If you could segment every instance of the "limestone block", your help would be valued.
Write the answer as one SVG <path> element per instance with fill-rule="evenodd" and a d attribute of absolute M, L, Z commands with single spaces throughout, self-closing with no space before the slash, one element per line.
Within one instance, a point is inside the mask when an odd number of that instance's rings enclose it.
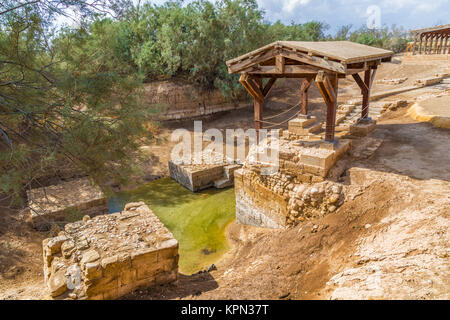
<path fill-rule="evenodd" d="M 28 220 L 34 226 L 38 228 L 46 228 L 50 225 L 49 221 L 64 222 L 69 222 L 77 212 L 81 218 L 85 214 L 91 216 L 108 213 L 107 200 L 102 190 L 89 179 L 84 178 L 65 182 L 51 186 L 33 189 L 27 191 L 28 203 L 30 210 L 30 215 Z"/>
<path fill-rule="evenodd" d="M 351 125 L 349 129 L 350 129 L 350 134 L 356 136 L 365 136 L 374 130 L 376 126 L 376 121 L 374 120 L 360 120 L 360 121 L 356 123 Z"/>
<path fill-rule="evenodd" d="M 171 178 L 190 190 L 194 192 L 214 186 L 218 188 L 226 187 L 233 184 L 233 173 L 242 165 L 234 164 L 230 164 L 231 161 L 226 159 L 223 155 L 217 154 L 212 154 L 211 156 L 213 161 L 207 164 L 191 164 L 177 163 L 173 161 L 169 161 L 168 165 Z"/>
<path fill-rule="evenodd" d="M 123 212 L 98 216 L 66 225 L 65 231 L 58 237 L 43 240 L 44 274 L 45 282 L 52 297 L 59 299 L 71 298 L 80 299 L 115 299 L 140 287 L 147 287 L 176 280 L 178 273 L 178 242 L 147 206 L 143 202 L 127 204 Z"/>

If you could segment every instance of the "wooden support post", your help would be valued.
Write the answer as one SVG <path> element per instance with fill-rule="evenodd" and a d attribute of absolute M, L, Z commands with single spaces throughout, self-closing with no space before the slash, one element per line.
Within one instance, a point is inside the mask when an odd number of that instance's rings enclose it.
<path fill-rule="evenodd" d="M 273 87 L 277 79 L 278 78 L 271 77 L 265 86 L 262 92 L 264 96 L 265 99 L 269 94 Z"/>
<path fill-rule="evenodd" d="M 263 107 L 264 99 L 255 99 L 254 102 L 254 125 L 259 135 L 259 130 L 261 129 L 262 125 L 261 121 L 262 119 Z M 262 86 L 262 78 L 259 78 L 255 79 L 255 82 L 261 90 Z"/>
<path fill-rule="evenodd" d="M 449 35 L 447 35 L 445 41 L 443 50 L 443 54 L 445 54 L 449 53 L 449 51 L 447 47 Z"/>
<path fill-rule="evenodd" d="M 420 37 L 419 44 L 419 54 L 422 54 L 422 47 L 423 35 L 421 34 L 418 36 Z"/>
<path fill-rule="evenodd" d="M 440 37 L 440 41 L 439 48 L 437 53 L 439 54 L 443 53 L 443 46 L 442 48 L 444 36 L 442 34 Z"/>
<path fill-rule="evenodd" d="M 369 69 L 365 71 L 364 76 L 364 82 L 367 88 L 367 89 L 363 94 L 362 106 L 361 115 L 361 119 L 365 119 L 368 118 L 369 104 L 370 94 L 371 70 Z"/>
<path fill-rule="evenodd" d="M 439 46 L 438 44 L 439 42 L 440 35 L 435 35 L 434 40 L 434 54 L 438 54 Z"/>
<path fill-rule="evenodd" d="M 262 78 L 249 78 L 247 74 L 242 74 L 239 81 L 253 98 L 254 100 L 254 126 L 258 132 L 262 125 L 261 120 L 262 122 L 262 112 L 264 100 L 263 88 L 262 87 Z"/>
<path fill-rule="evenodd" d="M 337 72 L 331 76 L 325 75 L 323 71 L 319 71 L 316 77 L 315 82 L 327 106 L 326 126 L 325 139 L 326 141 L 333 142 L 334 140 L 335 128 L 335 124 L 337 105 L 338 78 Z"/>
<path fill-rule="evenodd" d="M 358 85 L 360 87 L 363 98 L 362 100 L 362 104 L 361 119 L 365 119 L 368 118 L 369 109 L 370 93 L 371 87 L 374 81 L 374 80 L 376 73 L 377 68 L 375 66 L 370 69 L 366 69 L 364 76 L 364 82 L 358 74 L 356 74 L 352 75 L 354 79 Z"/>
<path fill-rule="evenodd" d="M 275 58 L 275 66 L 276 72 L 281 74 L 284 73 L 285 67 L 285 58 L 282 56 L 281 55 L 277 55 Z"/>
<path fill-rule="evenodd" d="M 308 90 L 313 80 L 312 78 L 304 78 L 302 82 L 301 88 L 302 98 L 301 112 L 303 115 L 307 115 L 308 107 L 307 109 L 308 101 Z"/>

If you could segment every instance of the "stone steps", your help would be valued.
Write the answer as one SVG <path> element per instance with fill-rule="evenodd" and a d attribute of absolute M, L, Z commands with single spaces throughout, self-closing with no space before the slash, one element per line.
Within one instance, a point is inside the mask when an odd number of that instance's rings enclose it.
<path fill-rule="evenodd" d="M 218 189 L 226 188 L 232 186 L 233 186 L 234 183 L 233 180 L 228 179 L 224 177 L 225 178 L 218 179 L 214 181 L 214 187 Z"/>
<path fill-rule="evenodd" d="M 299 117 L 288 122 L 288 129 L 289 133 L 301 136 L 304 136 L 312 134 L 321 130 L 322 126 L 322 124 L 317 122 L 315 117 L 306 118 L 305 116 L 299 116 Z"/>

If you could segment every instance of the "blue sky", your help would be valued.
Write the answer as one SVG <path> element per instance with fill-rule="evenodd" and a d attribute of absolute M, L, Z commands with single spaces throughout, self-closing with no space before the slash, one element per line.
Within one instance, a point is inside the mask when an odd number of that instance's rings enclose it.
<path fill-rule="evenodd" d="M 330 25 L 330 32 L 336 31 L 339 26 L 350 24 L 357 27 L 365 25 L 368 17 L 367 10 L 370 6 L 376 5 L 380 10 L 380 16 L 381 24 L 389 26 L 394 24 L 405 27 L 407 29 L 415 29 L 422 28 L 439 24 L 445 24 L 450 23 L 450 0 L 381 0 L 377 1 L 371 0 L 258 0 L 260 7 L 264 8 L 269 21 L 273 21 L 280 20 L 285 23 L 292 21 L 297 22 L 303 22 L 311 20 L 317 20 L 325 22 Z"/>
<path fill-rule="evenodd" d="M 302 23 L 314 20 L 327 23 L 330 27 L 328 33 L 335 34 L 339 27 L 345 25 L 352 24 L 354 29 L 366 25 L 368 18 L 368 8 L 376 6 L 381 26 L 386 26 L 390 27 L 393 25 L 401 26 L 407 29 L 416 29 L 434 26 L 440 24 L 450 24 L 450 0 L 257 0 L 259 7 L 265 11 L 265 19 L 270 22 L 274 22 L 279 20 L 286 24 L 293 22 L 298 23 Z M 148 1 L 152 3 L 161 4 L 166 0 L 141 0 L 141 2 Z M 61 17 L 57 23 L 67 22 L 67 19 Z M 188 3 L 193 0 L 183 0 Z M 132 0 L 136 3 L 140 0 Z"/>
<path fill-rule="evenodd" d="M 351 24 L 355 27 L 359 27 L 366 24 L 367 18 L 367 8 L 374 5 L 378 6 L 380 10 L 380 15 L 381 25 L 386 25 L 390 27 L 394 24 L 405 27 L 407 29 L 414 29 L 423 28 L 440 24 L 445 24 L 450 23 L 450 0 L 257 0 L 260 7 L 266 11 L 266 20 L 273 22 L 279 20 L 286 24 L 292 21 L 296 23 L 301 23 L 313 20 L 325 22 L 330 26 L 329 32 L 333 33 L 337 30 L 339 26 Z M 160 4 L 165 0 L 157 0 L 151 2 Z"/>

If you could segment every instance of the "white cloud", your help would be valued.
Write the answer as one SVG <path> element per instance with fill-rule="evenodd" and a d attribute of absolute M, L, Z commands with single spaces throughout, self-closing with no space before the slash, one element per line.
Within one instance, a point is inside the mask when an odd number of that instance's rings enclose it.
<path fill-rule="evenodd" d="M 282 4 L 282 11 L 290 13 L 299 6 L 307 5 L 310 1 L 311 0 L 280 0 L 280 1 Z"/>

